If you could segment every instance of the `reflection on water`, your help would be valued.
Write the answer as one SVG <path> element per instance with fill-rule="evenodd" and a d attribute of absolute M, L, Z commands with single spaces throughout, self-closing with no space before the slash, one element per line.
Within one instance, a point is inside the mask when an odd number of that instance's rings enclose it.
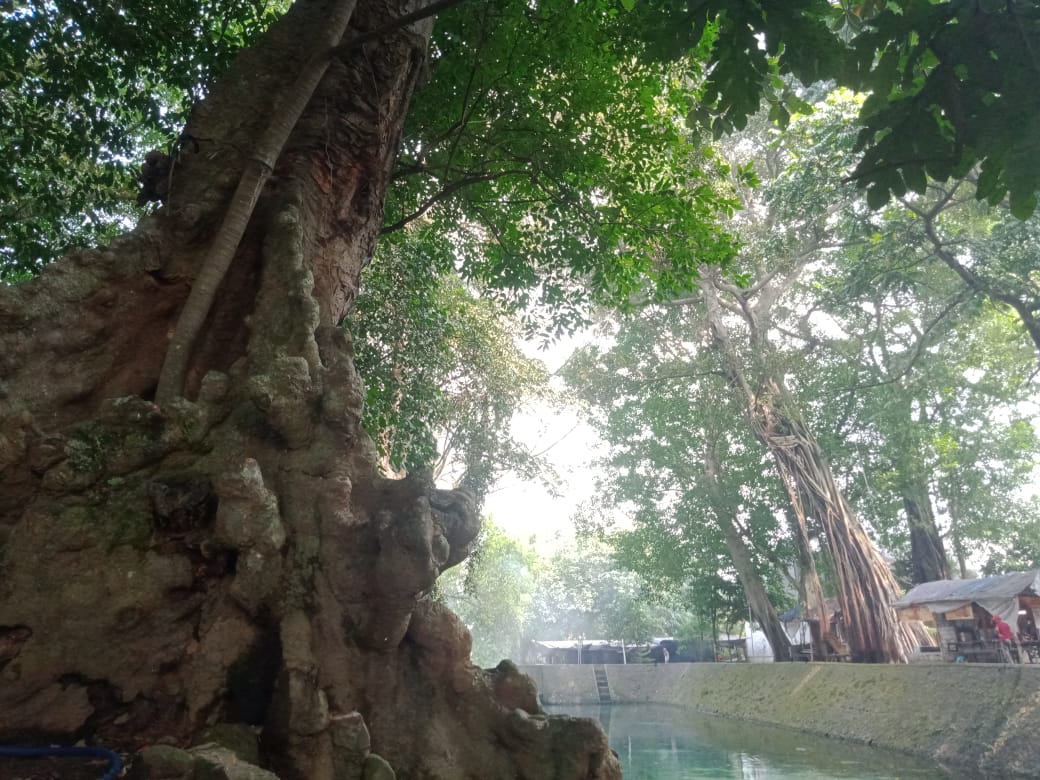
<path fill-rule="evenodd" d="M 625 780 L 830 780 L 840 778 L 847 780 L 948 780 L 953 777 L 935 765 L 907 755 L 851 743 L 817 737 L 792 730 L 707 716 L 661 705 L 616 705 L 605 707 L 558 706 L 546 708 L 553 713 L 599 718 L 623 764 Z M 967 777 L 960 771 L 958 778 Z"/>

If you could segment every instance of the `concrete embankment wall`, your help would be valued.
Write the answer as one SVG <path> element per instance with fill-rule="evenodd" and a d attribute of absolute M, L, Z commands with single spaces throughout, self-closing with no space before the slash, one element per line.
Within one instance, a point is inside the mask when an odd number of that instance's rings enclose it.
<path fill-rule="evenodd" d="M 753 664 L 674 664 L 604 665 L 613 704 L 650 703 L 674 705 L 705 713 L 784 726 L 832 737 L 852 740 L 927 757 L 945 765 L 988 776 L 1040 778 L 1040 665 L 954 664 L 884 665 L 817 663 Z M 592 665 L 521 666 L 535 681 L 545 704 L 600 704 L 600 698 Z"/>

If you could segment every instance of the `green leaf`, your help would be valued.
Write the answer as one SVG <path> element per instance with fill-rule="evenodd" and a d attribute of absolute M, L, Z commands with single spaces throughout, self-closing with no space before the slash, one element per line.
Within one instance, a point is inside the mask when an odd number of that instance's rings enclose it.
<path fill-rule="evenodd" d="M 1037 196 L 1035 192 L 1023 193 L 1017 193 L 1013 191 L 1009 195 L 1009 206 L 1010 210 L 1015 217 L 1024 220 L 1032 216 L 1037 207 Z"/>
<path fill-rule="evenodd" d="M 925 194 L 927 187 L 927 179 L 923 167 L 916 164 L 907 164 L 902 171 L 904 181 L 908 190 L 920 194 Z"/>
<path fill-rule="evenodd" d="M 1000 180 L 998 167 L 984 162 L 981 168 L 976 187 L 976 197 L 981 200 L 988 199 L 996 190 Z M 996 201 L 990 200 L 990 204 L 994 204 L 1002 198 L 1004 193 L 1002 191 Z"/>
<path fill-rule="evenodd" d="M 884 206 L 888 201 L 890 196 L 889 191 L 885 188 L 876 184 L 868 187 L 866 191 L 867 203 L 870 208 L 876 210 Z"/>

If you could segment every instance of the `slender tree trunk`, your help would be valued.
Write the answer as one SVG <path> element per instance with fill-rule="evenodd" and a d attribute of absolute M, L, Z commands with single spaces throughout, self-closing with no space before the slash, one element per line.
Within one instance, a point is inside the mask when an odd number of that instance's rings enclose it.
<path fill-rule="evenodd" d="M 928 429 L 927 404 L 918 398 L 915 413 L 911 395 L 905 391 L 902 396 L 901 409 L 906 422 L 895 441 L 896 461 L 895 468 L 900 478 L 900 489 L 910 537 L 911 569 L 911 584 L 915 584 L 949 578 L 949 569 L 945 551 L 934 513 L 920 431 Z"/>
<path fill-rule="evenodd" d="M 754 618 L 759 623 L 769 642 L 773 653 L 774 661 L 792 661 L 790 640 L 762 582 L 755 571 L 750 557 L 742 539 L 733 524 L 724 521 L 720 523 L 722 529 L 725 543 L 747 599 L 749 607 Z"/>
<path fill-rule="evenodd" d="M 424 479 L 388 480 L 380 477 L 375 451 L 359 424 L 364 392 L 353 365 L 350 339 L 338 326 L 355 293 L 363 260 L 373 254 L 389 172 L 430 30 L 429 20 L 394 31 L 334 57 L 275 162 L 185 363 L 187 400 L 174 394 L 160 406 L 151 402 L 171 332 L 276 103 L 314 53 L 332 5 L 299 1 L 194 112 L 187 128 L 200 147 L 177 162 L 169 202 L 132 232 L 102 250 L 74 253 L 32 282 L 0 293 L 0 741 L 88 739 L 130 752 L 161 739 L 187 747 L 222 722 L 263 726 L 262 754 L 285 780 L 357 780 L 372 776 L 378 753 L 404 778 L 617 778 L 621 773 L 601 731 L 589 720 L 541 718 L 533 685 L 507 664 L 486 672 L 469 664 L 469 633 L 455 616 L 425 597 L 440 572 L 465 558 L 480 521 L 466 491 L 437 491 Z M 399 0 L 360 0 L 349 22 L 355 35 L 391 24 L 412 8 Z"/>
<path fill-rule="evenodd" d="M 960 529 L 960 520 L 959 503 L 956 496 L 951 496 L 948 501 L 948 510 L 951 522 L 950 537 L 954 555 L 957 562 L 958 571 L 960 579 L 968 579 L 968 573 L 965 546 L 962 539 Z"/>
<path fill-rule="evenodd" d="M 706 450 L 704 458 L 705 474 L 716 516 L 728 553 L 744 592 L 753 617 L 758 621 L 770 644 L 775 661 L 791 661 L 791 644 L 762 580 L 755 568 L 745 542 L 736 525 L 736 521 L 728 501 L 722 496 L 719 484 L 720 463 L 710 445 Z"/>

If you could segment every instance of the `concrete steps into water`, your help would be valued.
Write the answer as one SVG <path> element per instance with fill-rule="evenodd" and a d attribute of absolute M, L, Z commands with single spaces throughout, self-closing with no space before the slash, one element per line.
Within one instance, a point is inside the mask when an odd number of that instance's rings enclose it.
<path fill-rule="evenodd" d="M 612 703 L 612 698 L 606 671 L 604 665 L 596 665 L 593 667 L 599 699 L 600 705 L 608 705 Z"/>

